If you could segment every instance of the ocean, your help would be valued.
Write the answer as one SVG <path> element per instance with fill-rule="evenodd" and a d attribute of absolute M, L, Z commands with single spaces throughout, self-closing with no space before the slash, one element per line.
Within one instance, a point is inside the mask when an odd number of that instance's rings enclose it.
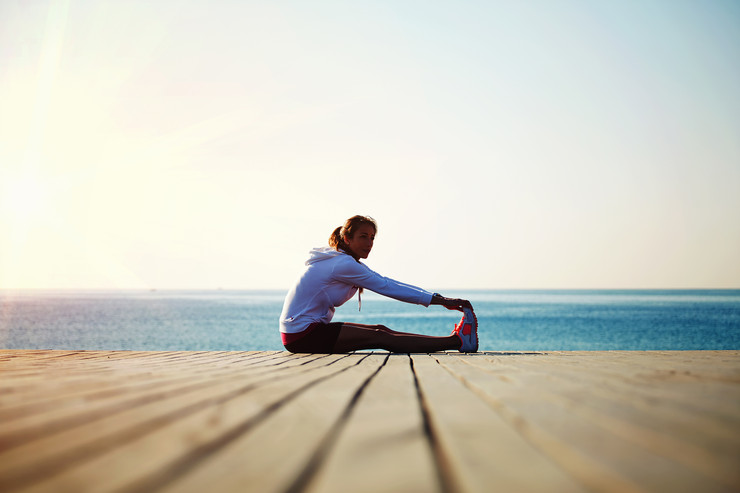
<path fill-rule="evenodd" d="M 283 350 L 277 323 L 286 291 L 76 291 L 29 291 L 0 291 L 0 349 L 154 350 Z M 740 290 L 491 290 L 485 291 L 444 291 L 445 296 L 468 298 L 472 302 L 479 322 L 480 351 L 631 350 L 707 350 L 740 349 Z M 395 330 L 447 336 L 460 317 L 459 313 L 437 306 L 425 307 L 398 302 L 367 292 L 363 296 L 361 312 L 355 298 L 338 309 L 334 320 L 387 325 Z"/>

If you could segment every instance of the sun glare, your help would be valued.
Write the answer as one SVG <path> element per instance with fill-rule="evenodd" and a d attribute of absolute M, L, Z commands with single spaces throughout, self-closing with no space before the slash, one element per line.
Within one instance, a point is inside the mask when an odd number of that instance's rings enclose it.
<path fill-rule="evenodd" d="M 2 206 L 3 215 L 15 222 L 24 223 L 41 216 L 48 206 L 48 190 L 39 180 L 32 177 L 22 176 L 8 181 L 3 187 Z"/>

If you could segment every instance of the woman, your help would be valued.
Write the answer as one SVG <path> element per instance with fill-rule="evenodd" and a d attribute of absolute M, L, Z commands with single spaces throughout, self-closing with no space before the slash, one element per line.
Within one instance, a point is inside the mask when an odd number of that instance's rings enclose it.
<path fill-rule="evenodd" d="M 364 349 L 383 349 L 393 352 L 431 352 L 454 349 L 464 352 L 477 352 L 477 324 L 469 301 L 449 298 L 381 276 L 359 261 L 369 257 L 378 227 L 372 218 L 358 215 L 347 220 L 343 226 L 335 229 L 329 239 L 330 247 L 314 248 L 302 275 L 286 297 L 280 319 L 280 331 L 285 349 L 295 353 L 341 353 Z M 396 332 L 382 325 L 369 325 L 354 323 L 331 322 L 336 307 L 346 303 L 359 289 L 360 297 L 364 288 L 401 301 L 428 306 L 432 304 L 464 312 L 463 318 L 451 335 L 442 337 Z"/>

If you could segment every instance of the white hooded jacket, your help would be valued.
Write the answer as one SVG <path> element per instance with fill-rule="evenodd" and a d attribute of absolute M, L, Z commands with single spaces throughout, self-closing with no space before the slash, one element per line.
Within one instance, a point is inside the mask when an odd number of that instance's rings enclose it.
<path fill-rule="evenodd" d="M 402 283 L 378 274 L 346 253 L 327 247 L 311 249 L 310 257 L 305 263 L 307 267 L 302 275 L 286 297 L 280 319 L 280 331 L 284 333 L 297 333 L 303 331 L 313 322 L 329 323 L 332 319 L 336 308 L 352 298 L 360 286 L 379 294 L 405 302 L 429 306 L 433 293 L 414 286 Z"/>

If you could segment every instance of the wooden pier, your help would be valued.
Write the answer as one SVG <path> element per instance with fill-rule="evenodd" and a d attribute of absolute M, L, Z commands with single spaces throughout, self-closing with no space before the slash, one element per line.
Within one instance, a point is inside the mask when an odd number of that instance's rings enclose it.
<path fill-rule="evenodd" d="M 0 491 L 5 492 L 438 492 L 705 492 L 740 491 L 740 351 L 634 352 L 566 352 L 390 355 L 384 352 L 337 355 L 295 355 L 285 352 L 165 352 L 0 350 Z"/>

